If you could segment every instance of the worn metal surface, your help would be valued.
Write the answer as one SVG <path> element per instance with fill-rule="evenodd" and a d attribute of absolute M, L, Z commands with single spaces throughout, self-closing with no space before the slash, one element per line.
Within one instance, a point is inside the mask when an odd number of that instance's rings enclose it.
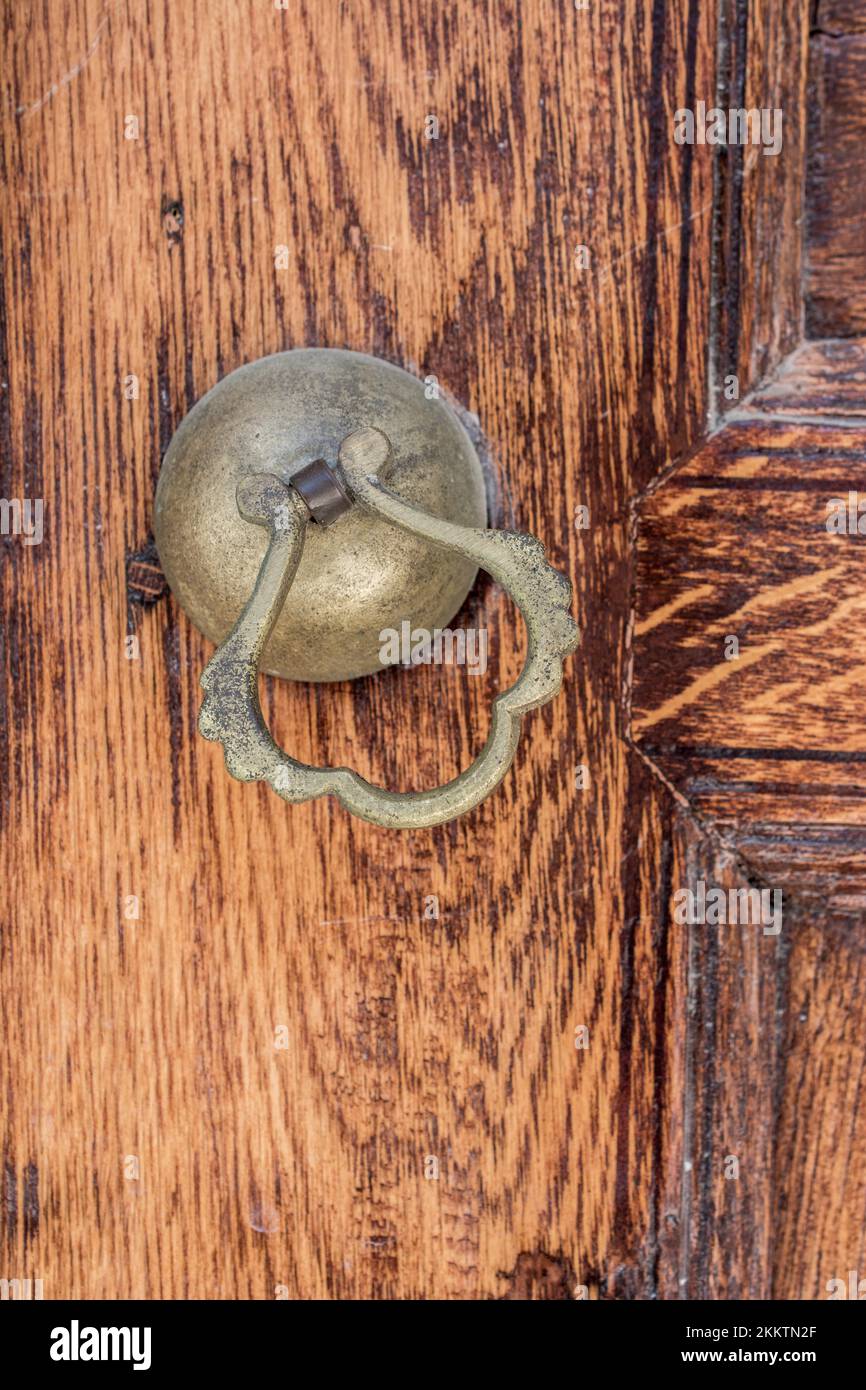
<path fill-rule="evenodd" d="M 338 454 L 349 492 L 362 511 L 411 536 L 426 539 L 445 555 L 460 555 L 487 570 L 511 595 L 526 620 L 528 638 L 526 662 L 517 682 L 494 701 L 490 733 L 480 756 L 457 778 L 429 792 L 397 793 L 378 788 L 348 768 L 314 768 L 299 763 L 278 749 L 267 728 L 260 707 L 257 678 L 260 658 L 300 565 L 306 537 L 312 530 L 301 495 L 278 479 L 265 473 L 245 480 L 238 488 L 237 505 L 245 519 L 269 530 L 269 544 L 252 597 L 232 633 L 208 665 L 200 681 L 206 692 L 198 720 L 203 736 L 223 743 L 228 771 L 241 781 L 267 781 L 287 802 L 299 802 L 330 793 L 357 816 L 383 826 L 408 829 L 440 824 L 463 814 L 488 796 L 505 776 L 516 750 L 523 714 L 554 697 L 561 685 L 563 658 L 576 647 L 579 633 L 570 613 L 571 583 L 547 563 L 541 542 L 526 534 L 470 528 L 443 521 L 407 504 L 381 482 L 394 458 L 386 437 L 373 427 L 354 432 L 343 443 Z"/>
<path fill-rule="evenodd" d="M 237 369 L 206 394 L 182 421 L 167 450 L 157 489 L 154 529 L 160 560 L 173 593 L 195 626 L 216 644 L 226 639 L 252 593 L 267 547 L 264 532 L 241 518 L 235 499 L 240 482 L 265 472 L 285 482 L 319 458 L 334 464 L 341 439 L 368 424 L 384 430 L 394 448 L 393 485 L 401 497 L 435 517 L 473 528 L 486 523 L 485 487 L 479 459 L 461 423 L 443 399 L 426 397 L 424 383 L 396 366 L 364 354 L 332 349 L 300 349 L 266 357 Z M 429 630 L 446 626 L 460 607 L 477 575 L 476 565 L 459 552 L 434 548 L 420 534 L 396 530 L 369 510 L 355 507 L 325 527 L 311 527 L 291 591 L 274 625 L 261 662 L 263 671 L 296 680 L 348 679 L 380 670 L 380 632 L 406 621 Z"/>

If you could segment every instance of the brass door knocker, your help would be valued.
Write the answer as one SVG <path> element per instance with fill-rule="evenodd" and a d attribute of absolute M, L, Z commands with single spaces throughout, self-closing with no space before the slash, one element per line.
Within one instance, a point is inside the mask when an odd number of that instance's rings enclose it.
<path fill-rule="evenodd" d="M 525 712 L 552 699 L 561 686 L 563 658 L 577 646 L 578 632 L 570 613 L 571 584 L 547 563 L 541 542 L 523 533 L 487 529 L 481 465 L 464 429 L 443 401 L 426 399 L 421 383 L 400 369 L 361 354 L 309 349 L 275 355 L 230 374 L 189 413 L 172 441 L 160 476 L 156 507 L 156 541 L 168 582 L 193 621 L 220 646 L 200 679 L 205 693 L 199 716 L 200 733 L 223 744 L 227 770 L 240 781 L 265 781 L 289 803 L 332 794 L 353 814 L 379 825 L 406 830 L 443 823 L 470 810 L 495 790 L 513 760 Z M 400 613 L 429 630 L 448 623 L 464 599 L 480 565 L 510 594 L 525 619 L 528 637 L 525 665 L 516 683 L 494 700 L 489 739 L 472 765 L 453 780 L 431 791 L 399 793 L 376 787 L 349 768 L 317 768 L 298 763 L 277 746 L 265 725 L 258 694 L 259 668 L 297 679 L 342 679 L 382 668 L 378 637 Z M 226 505 L 226 488 L 233 488 L 234 516 Z"/>

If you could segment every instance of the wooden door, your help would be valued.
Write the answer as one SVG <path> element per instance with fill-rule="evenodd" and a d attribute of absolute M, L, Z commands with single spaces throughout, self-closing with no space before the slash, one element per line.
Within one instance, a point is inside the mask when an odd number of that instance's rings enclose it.
<path fill-rule="evenodd" d="M 863 1267 L 863 817 L 862 598 L 856 535 L 830 536 L 824 503 L 861 482 L 864 456 L 864 250 L 845 208 L 860 183 L 862 104 L 841 102 L 866 61 L 862 19 L 846 0 L 807 0 L 353 0 L 16 2 L 4 12 L 2 497 L 44 501 L 42 543 L 5 524 L 1 586 L 3 1277 L 42 1279 L 46 1298 L 427 1299 L 826 1297 L 826 1281 Z M 529 717 L 513 771 L 493 798 L 458 823 L 402 835 L 361 823 L 326 801 L 295 807 L 226 777 L 219 749 L 197 737 L 198 678 L 211 650 L 164 589 L 150 536 L 160 459 L 181 417 L 214 382 L 244 361 L 301 344 L 362 349 L 429 376 L 478 421 L 498 484 L 493 524 L 533 531 L 574 582 L 582 640 L 559 701 Z M 508 602 L 482 577 L 461 617 L 491 634 L 486 677 L 428 667 L 326 688 L 264 682 L 264 710 L 280 742 L 311 763 L 344 763 L 394 787 L 425 787 L 455 774 L 483 744 L 492 696 L 519 672 L 523 641 Z M 677 923 L 675 895 L 698 882 L 783 891 L 784 931 Z M 675 115 L 700 103 L 784 111 L 783 148 L 677 142 Z"/>

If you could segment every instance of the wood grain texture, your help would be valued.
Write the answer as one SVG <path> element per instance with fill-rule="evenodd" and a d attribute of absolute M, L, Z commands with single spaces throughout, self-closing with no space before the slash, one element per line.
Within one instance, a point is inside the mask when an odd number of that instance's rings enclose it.
<path fill-rule="evenodd" d="M 803 174 L 806 140 L 809 4 L 764 0 L 721 0 L 719 7 L 719 55 L 714 105 L 722 111 L 747 110 L 780 112 L 781 148 L 777 154 L 767 153 L 762 144 L 719 144 L 715 158 L 713 323 L 710 343 L 713 417 L 736 406 L 796 347 L 802 335 L 802 258 Z"/>
<path fill-rule="evenodd" d="M 863 144 L 866 127 L 866 27 L 863 7 L 854 0 L 818 0 L 810 47 L 810 116 L 808 141 L 806 323 L 809 335 L 817 338 L 864 334 L 866 330 L 866 227 L 863 216 Z"/>
<path fill-rule="evenodd" d="M 715 1164 L 684 1183 L 698 1145 L 738 1143 L 742 1060 L 695 1097 L 710 1034 L 682 1061 L 699 987 L 691 949 L 669 931 L 670 876 L 686 834 L 668 790 L 624 737 L 632 566 L 631 498 L 699 441 L 709 412 L 714 190 L 711 151 L 672 142 L 673 111 L 716 87 L 717 9 L 691 0 L 568 5 L 385 0 L 181 5 L 78 0 L 76 6 L 6 5 L 3 79 L 3 496 L 45 498 L 44 543 L 3 536 L 2 607 L 3 1023 L 13 1074 L 3 1093 L 5 1275 L 43 1278 L 46 1297 L 275 1298 L 465 1298 L 650 1297 L 767 1286 L 763 1118 L 744 1223 L 731 1219 Z M 492 521 L 534 530 L 574 580 L 584 640 L 560 702 L 530 718 L 513 773 L 497 796 L 456 825 L 395 837 L 320 803 L 288 810 L 263 789 L 232 784 L 218 752 L 195 736 L 199 675 L 210 653 L 154 578 L 147 534 L 159 461 L 181 416 L 213 382 L 245 360 L 303 343 L 371 351 L 439 382 L 480 421 L 498 482 Z M 522 640 L 496 586 L 481 581 L 461 620 L 490 628 L 491 670 L 483 680 L 431 668 L 320 690 L 266 682 L 264 708 L 277 739 L 306 762 L 343 763 L 397 787 L 424 786 L 465 766 L 482 745 L 491 695 L 518 672 Z M 731 957 L 700 1017 L 733 1021 L 742 988 Z M 737 353 L 759 362 L 764 308 L 736 335 Z M 768 975 L 741 1024 L 748 1058 Z M 577 505 L 590 507 L 590 530 L 574 529 Z M 424 139 L 427 115 L 440 118 L 439 140 Z M 290 270 L 275 270 L 276 247 L 288 246 Z"/>
<path fill-rule="evenodd" d="M 866 15 L 859 0 L 814 0 L 812 26 L 815 33 L 824 33 L 834 37 L 838 37 L 847 34 L 866 31 Z"/>
<path fill-rule="evenodd" d="M 774 1192 L 779 1214 L 775 1229 L 773 1287 L 779 1298 L 828 1298 L 831 1280 L 840 1280 L 847 1292 L 852 1270 L 861 1281 L 866 1253 L 866 1166 L 866 1124 L 862 1102 L 863 1081 L 864 976 L 866 972 L 862 911 L 844 930 L 828 929 L 828 922 L 810 914 L 800 922 L 792 941 L 788 965 L 788 1005 L 780 1049 L 786 1060 L 780 1075 L 779 1116 L 775 1150 Z"/>
<path fill-rule="evenodd" d="M 863 744 L 858 698 L 864 673 L 861 650 L 866 624 L 859 547 L 863 535 L 827 530 L 834 502 L 844 502 L 846 527 L 850 493 L 858 498 L 866 464 L 862 385 L 866 343 L 803 347 L 768 387 L 647 499 L 641 511 L 638 551 L 639 594 L 635 630 L 633 733 L 639 744 L 668 773 L 667 756 L 686 760 L 691 750 L 699 760 L 742 757 L 777 763 L 777 781 L 797 783 L 798 774 L 785 758 L 839 762 L 859 757 Z M 738 655 L 726 656 L 726 639 L 736 638 Z"/>
<path fill-rule="evenodd" d="M 860 534 L 830 534 L 826 526 L 829 500 L 861 494 L 866 467 L 864 418 L 866 342 L 808 343 L 784 364 L 777 378 L 647 498 L 641 509 L 638 542 L 632 733 L 639 747 L 742 882 L 783 892 L 784 924 L 776 945 L 753 939 L 755 958 L 732 978 L 750 981 L 754 991 L 737 1009 L 735 982 L 702 986 L 729 1026 L 741 1026 L 755 1008 L 754 1082 L 769 1089 L 747 1122 L 773 1202 L 756 1228 L 769 1238 L 772 1274 L 762 1287 L 783 1298 L 826 1298 L 828 1281 L 861 1267 L 866 1251 L 862 1175 L 866 1130 L 861 1104 L 863 1006 L 863 915 L 866 910 L 866 819 L 862 771 L 866 752 L 862 712 L 866 627 Z M 726 927 L 726 951 L 714 951 L 711 928 L 701 928 L 704 960 L 729 968 L 738 929 Z M 698 863 L 707 883 L 726 885 L 727 880 L 705 855 Z M 728 1072 L 722 1089 L 728 1105 L 742 1094 Z M 739 640 L 739 656 L 727 661 L 724 642 L 732 635 Z M 741 1042 L 733 1053 L 741 1063 L 746 1053 Z M 742 1222 L 742 1203 L 729 1206 Z"/>
<path fill-rule="evenodd" d="M 749 401 L 744 415 L 809 424 L 814 420 L 828 424 L 838 421 L 845 424 L 861 424 L 866 418 L 866 359 L 862 341 L 855 339 L 830 339 L 806 343 L 782 363 L 773 376 Z M 838 437 L 843 451 L 846 435 L 841 433 Z"/>
<path fill-rule="evenodd" d="M 662 1263 L 668 1296 L 695 1299 L 753 1299 L 773 1296 L 772 1257 L 778 1213 L 774 1189 L 775 1093 L 779 1055 L 776 1020 L 784 992 L 784 947 L 751 924 L 689 925 L 678 922 L 672 897 L 668 905 L 671 985 L 666 992 L 668 1037 L 675 1046 L 667 1138 L 670 1156 L 666 1177 L 676 1190 L 666 1195 L 667 1240 Z M 747 885 L 739 860 L 697 825 L 693 816 L 681 810 L 671 823 L 669 886 L 673 894 L 708 882 L 729 892 Z"/>
<path fill-rule="evenodd" d="M 639 594 L 635 630 L 632 730 L 640 747 L 700 817 L 710 822 L 754 867 L 793 892 L 847 910 L 866 906 L 866 831 L 859 808 L 864 742 L 860 710 L 866 613 L 862 590 L 861 535 L 829 533 L 826 523 L 832 504 L 858 497 L 866 467 L 863 386 L 866 344 L 853 342 L 807 345 L 787 361 L 776 382 L 760 393 L 647 500 L 642 510 L 638 548 Z M 737 640 L 738 656 L 726 657 L 726 642 Z"/>

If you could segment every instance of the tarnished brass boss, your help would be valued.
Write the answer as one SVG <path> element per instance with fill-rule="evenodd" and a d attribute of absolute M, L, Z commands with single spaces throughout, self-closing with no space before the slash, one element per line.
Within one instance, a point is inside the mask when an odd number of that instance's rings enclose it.
<path fill-rule="evenodd" d="M 360 353 L 325 349 L 304 349 L 272 355 L 238 368 L 207 393 L 181 422 L 166 452 L 156 495 L 155 536 L 161 564 L 173 592 L 193 624 L 217 645 L 228 635 L 252 592 L 268 543 L 263 530 L 242 518 L 235 499 L 239 483 L 262 472 L 286 482 L 318 460 L 335 466 L 341 441 L 359 426 L 373 424 L 389 437 L 393 460 L 388 484 L 405 500 L 435 517 L 469 526 L 483 526 L 486 519 L 485 487 L 479 459 L 459 419 L 443 399 L 427 399 L 423 382 L 396 366 Z M 446 627 L 471 589 L 478 568 L 463 556 L 439 549 L 420 537 L 397 530 L 368 511 L 353 506 L 327 525 L 310 525 L 296 576 L 264 652 L 263 671 L 300 682 L 350 679 L 382 670 L 380 632 L 407 619 L 420 628 Z"/>

